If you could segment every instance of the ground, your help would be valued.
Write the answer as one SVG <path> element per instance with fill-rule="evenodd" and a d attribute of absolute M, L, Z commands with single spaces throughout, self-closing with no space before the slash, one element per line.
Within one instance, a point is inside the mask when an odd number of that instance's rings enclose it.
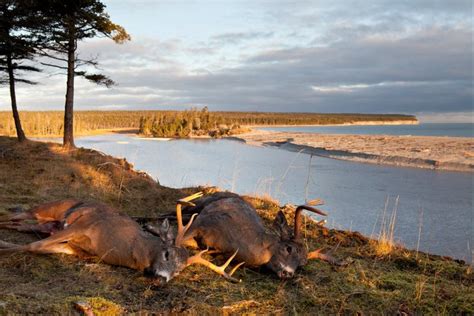
<path fill-rule="evenodd" d="M 147 279 L 139 272 L 124 268 L 105 265 L 95 258 L 80 258 L 64 255 L 43 255 L 17 254 L 0 257 L 0 314 L 65 314 L 84 313 L 79 306 L 85 306 L 98 315 L 135 312 L 213 314 L 265 313 L 278 314 L 468 314 L 474 313 L 474 275 L 471 266 L 461 262 L 395 247 L 390 251 L 380 254 L 380 243 L 366 238 L 359 234 L 325 229 L 307 220 L 305 232 L 309 249 L 321 247 L 329 249 L 339 246 L 333 255 L 339 258 L 353 258 L 353 263 L 346 267 L 337 268 L 320 261 L 311 261 L 291 280 L 283 281 L 268 273 L 244 268 L 235 273 L 243 281 L 235 285 L 203 267 L 190 267 L 168 283 L 160 284 Z M 175 189 L 163 187 L 145 174 L 135 171 L 129 163 L 88 149 L 65 151 L 59 145 L 34 142 L 19 144 L 12 138 L 0 137 L 0 213 L 17 206 L 29 207 L 43 202 L 72 197 L 88 200 L 101 200 L 131 215 L 152 217 L 172 210 L 176 199 L 197 191 L 203 188 Z M 249 198 L 268 225 L 278 209 L 278 205 L 270 199 Z M 17 243 L 26 243 L 38 239 L 37 236 L 0 229 L 0 239 Z M 291 219 L 292 209 L 286 209 L 287 217 Z"/>

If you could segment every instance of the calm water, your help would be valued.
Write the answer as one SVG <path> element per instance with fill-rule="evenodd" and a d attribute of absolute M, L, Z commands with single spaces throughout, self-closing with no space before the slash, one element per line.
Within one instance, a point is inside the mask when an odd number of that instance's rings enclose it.
<path fill-rule="evenodd" d="M 97 149 L 112 155 L 125 157 L 139 169 L 147 172 L 164 185 L 172 187 L 182 187 L 207 184 L 214 185 L 243 194 L 269 194 L 283 203 L 304 203 L 305 198 L 321 198 L 327 202 L 323 209 L 329 212 L 328 226 L 359 231 L 368 236 L 378 232 L 385 204 L 388 198 L 387 213 L 391 212 L 395 205 L 395 198 L 399 196 L 395 234 L 398 241 L 411 248 L 416 248 L 420 229 L 420 250 L 472 260 L 473 228 L 473 212 L 472 203 L 473 175 L 468 173 L 444 172 L 410 168 L 399 168 L 340 161 L 272 148 L 253 147 L 236 141 L 226 140 L 182 140 L 162 141 L 138 138 L 125 135 L 104 135 L 76 139 L 78 145 Z"/>
<path fill-rule="evenodd" d="M 364 126 L 306 126 L 284 127 L 263 127 L 258 129 L 267 130 L 297 132 L 317 133 L 328 134 L 357 134 L 370 135 L 377 134 L 400 135 L 436 136 L 470 137 L 474 137 L 474 124 L 468 123 L 423 123 L 425 124 L 413 125 L 386 125 Z"/>

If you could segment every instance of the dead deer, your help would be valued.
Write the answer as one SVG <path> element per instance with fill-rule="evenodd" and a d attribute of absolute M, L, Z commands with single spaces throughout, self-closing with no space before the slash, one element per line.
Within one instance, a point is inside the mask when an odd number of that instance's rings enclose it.
<path fill-rule="evenodd" d="M 321 259 L 337 265 L 343 264 L 327 254 L 321 253 L 321 249 L 308 252 L 301 239 L 301 216 L 304 209 L 320 215 L 326 215 L 325 213 L 311 206 L 303 205 L 297 207 L 295 213 L 295 223 L 293 237 L 283 211 L 279 211 L 273 223 L 274 228 L 278 234 L 268 233 L 254 207 L 237 195 L 229 192 L 219 192 L 196 201 L 196 205 L 187 201 L 180 201 L 179 203 L 186 206 L 186 214 L 200 213 L 183 236 L 183 244 L 192 245 L 195 241 L 224 253 L 232 253 L 238 250 L 236 259 L 251 267 L 264 266 L 276 273 L 281 278 L 291 278 L 294 274 L 298 267 L 305 265 L 308 259 Z M 177 214 L 178 226 L 182 220 L 181 207 L 177 207 Z"/>
<path fill-rule="evenodd" d="M 55 201 L 39 205 L 28 210 L 0 216 L 0 228 L 5 228 L 14 229 L 23 232 L 32 232 L 47 235 L 51 235 L 58 231 L 63 229 L 64 219 L 78 207 L 84 204 L 82 201 L 72 199 Z M 36 224 L 29 223 L 30 220 L 36 220 Z"/>
<path fill-rule="evenodd" d="M 28 252 L 42 254 L 62 253 L 67 254 L 78 254 L 84 252 L 99 257 L 102 262 L 114 265 L 123 266 L 142 271 L 147 275 L 164 278 L 167 282 L 186 267 L 193 264 L 200 264 L 209 268 L 232 281 L 237 281 L 232 275 L 238 266 L 229 273 L 224 271 L 236 255 L 231 256 L 223 266 L 217 266 L 201 257 L 207 251 L 202 251 L 191 257 L 185 248 L 180 246 L 180 242 L 192 223 L 192 218 L 187 226 L 181 226 L 175 238 L 167 219 L 158 227 L 149 226 L 153 234 L 143 231 L 139 225 L 127 215 L 119 213 L 107 205 L 99 203 L 84 203 L 78 204 L 69 199 L 39 206 L 29 211 L 14 215 L 8 215 L 1 220 L 9 219 L 14 222 L 23 219 L 37 219 L 40 225 L 50 222 L 61 222 L 60 229 L 55 231 L 50 237 L 25 245 L 18 245 L 0 241 L 0 256 L 16 252 Z M 197 197 L 191 196 L 181 200 L 187 202 Z M 19 227 L 28 228 L 20 224 L 9 227 L 17 229 Z"/>

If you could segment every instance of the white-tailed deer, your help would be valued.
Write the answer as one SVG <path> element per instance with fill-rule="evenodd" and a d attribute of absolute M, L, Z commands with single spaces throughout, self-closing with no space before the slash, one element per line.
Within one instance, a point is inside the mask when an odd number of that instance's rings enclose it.
<path fill-rule="evenodd" d="M 36 231 L 37 227 L 43 229 L 45 224 L 53 222 L 58 223 L 53 230 L 42 232 L 51 233 L 50 237 L 25 245 L 18 245 L 0 241 L 0 256 L 16 252 L 27 252 L 45 254 L 57 253 L 76 254 L 84 252 L 99 257 L 102 262 L 114 265 L 123 266 L 142 271 L 148 276 L 161 277 L 168 281 L 189 265 L 194 264 L 204 265 L 232 281 L 239 281 L 232 277 L 238 266 L 229 273 L 224 271 L 236 254 L 234 254 L 223 266 L 217 266 L 201 257 L 204 251 L 190 257 L 188 251 L 180 245 L 180 241 L 192 222 L 185 227 L 180 226 L 176 238 L 166 219 L 159 227 L 147 227 L 153 234 L 143 231 L 139 225 L 127 215 L 119 213 L 107 205 L 99 203 L 84 203 L 74 200 L 64 200 L 41 205 L 28 211 L 1 217 L 3 227 L 17 229 L 24 231 Z M 26 219 L 36 219 L 39 226 L 20 223 Z M 201 195 L 194 195 L 182 200 L 187 202 Z"/>
<path fill-rule="evenodd" d="M 233 253 L 238 250 L 236 259 L 252 267 L 265 266 L 272 270 L 281 278 L 291 278 L 294 274 L 298 267 L 305 265 L 308 259 L 321 259 L 341 266 L 343 263 L 326 254 L 321 253 L 318 249 L 309 253 L 301 240 L 301 214 L 304 209 L 322 215 L 327 214 L 311 206 L 303 205 L 297 207 L 295 213 L 295 223 L 293 236 L 283 212 L 279 211 L 273 225 L 278 234 L 274 234 L 266 232 L 262 221 L 253 207 L 239 196 L 228 192 L 220 192 L 198 199 L 193 206 L 185 200 L 180 203 L 188 206 L 183 210 L 188 214 L 199 213 L 183 237 L 183 244 L 191 245 L 196 243 L 213 248 L 223 253 Z M 179 226 L 182 218 L 181 207 L 177 207 L 177 218 Z"/>

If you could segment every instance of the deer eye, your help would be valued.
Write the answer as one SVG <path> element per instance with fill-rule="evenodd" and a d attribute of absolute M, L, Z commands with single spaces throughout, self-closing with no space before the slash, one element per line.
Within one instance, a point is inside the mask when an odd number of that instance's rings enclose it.
<path fill-rule="evenodd" d="M 167 261 L 169 260 L 169 251 L 165 251 L 164 256 L 164 260 Z"/>
<path fill-rule="evenodd" d="M 289 254 L 293 253 L 292 252 L 292 247 L 290 246 L 289 245 L 286 249 Z"/>

